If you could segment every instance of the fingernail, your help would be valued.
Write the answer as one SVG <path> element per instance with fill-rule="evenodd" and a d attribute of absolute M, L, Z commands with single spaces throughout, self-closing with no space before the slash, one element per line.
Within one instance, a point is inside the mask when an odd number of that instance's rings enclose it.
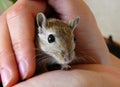
<path fill-rule="evenodd" d="M 19 66 L 21 77 L 21 79 L 24 80 L 27 76 L 28 71 L 27 67 L 28 67 L 26 62 L 25 61 L 21 61 L 19 62 Z"/>
<path fill-rule="evenodd" d="M 6 69 L 2 69 L 1 71 L 1 75 L 2 81 L 4 87 L 8 87 L 7 86 L 9 83 L 11 79 L 11 75 L 10 71 Z"/>

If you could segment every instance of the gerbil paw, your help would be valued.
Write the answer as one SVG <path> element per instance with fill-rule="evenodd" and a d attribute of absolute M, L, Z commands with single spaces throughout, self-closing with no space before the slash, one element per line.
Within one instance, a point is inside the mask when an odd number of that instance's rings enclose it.
<path fill-rule="evenodd" d="M 65 65 L 61 65 L 61 70 L 70 70 L 71 68 L 71 66 L 67 64 L 63 64 Z"/>

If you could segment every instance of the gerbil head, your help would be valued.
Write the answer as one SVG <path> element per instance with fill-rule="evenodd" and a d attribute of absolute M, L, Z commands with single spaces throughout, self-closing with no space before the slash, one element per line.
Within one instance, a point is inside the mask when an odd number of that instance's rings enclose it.
<path fill-rule="evenodd" d="M 73 32 L 77 25 L 79 21 L 79 17 L 76 18 L 68 24 L 63 22 L 63 21 L 56 19 L 49 19 L 47 20 L 43 13 L 38 13 L 37 18 L 38 31 L 39 43 L 40 46 L 42 51 L 51 56 L 60 64 L 67 64 L 71 62 L 75 57 L 75 50 L 74 52 L 75 46 L 75 38 Z"/>

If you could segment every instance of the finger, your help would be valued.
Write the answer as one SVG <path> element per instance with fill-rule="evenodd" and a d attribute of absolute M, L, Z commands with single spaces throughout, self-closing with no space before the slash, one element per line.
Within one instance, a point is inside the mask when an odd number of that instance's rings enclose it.
<path fill-rule="evenodd" d="M 34 46 L 34 21 L 35 17 L 38 12 L 42 12 L 45 11 L 46 4 L 45 1 L 41 0 L 37 1 L 29 0 L 18 0 L 20 1 L 16 1 L 18 2 L 8 10 L 8 11 L 6 12 L 10 14 L 7 14 L 8 25 L 10 29 L 10 33 L 12 40 L 13 47 L 17 58 L 18 66 L 19 64 L 19 69 L 22 79 L 28 78 L 33 75 L 33 74 L 35 70 L 35 50 L 33 50 Z M 14 25 L 15 24 L 17 25 Z"/>
<path fill-rule="evenodd" d="M 17 67 L 17 66 L 13 50 L 12 49 L 11 42 L 9 34 L 7 25 L 5 17 L 0 17 L 0 73 L 3 85 L 6 87 L 10 87 L 11 86 L 17 82 L 19 78 Z"/>
<path fill-rule="evenodd" d="M 32 15 L 32 13 L 31 13 L 26 9 L 24 8 L 26 7 L 21 7 L 19 8 L 15 8 L 8 13 L 10 14 L 7 14 L 7 20 L 9 28 L 10 35 L 12 40 L 13 50 L 14 48 L 16 58 L 18 63 L 19 70 L 21 75 L 21 78 L 24 79 L 28 78 L 32 76 L 35 70 L 35 50 L 33 50 L 34 48 L 34 27 L 35 29 L 34 24 L 34 19 Z"/>

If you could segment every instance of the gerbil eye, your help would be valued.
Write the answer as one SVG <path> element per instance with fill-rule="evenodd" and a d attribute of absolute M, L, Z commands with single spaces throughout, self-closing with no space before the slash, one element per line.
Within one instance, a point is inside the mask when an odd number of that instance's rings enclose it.
<path fill-rule="evenodd" d="M 48 37 L 48 42 L 51 43 L 55 42 L 55 38 L 51 33 Z"/>
<path fill-rule="evenodd" d="M 76 38 L 74 36 L 74 41 L 76 44 Z"/>

